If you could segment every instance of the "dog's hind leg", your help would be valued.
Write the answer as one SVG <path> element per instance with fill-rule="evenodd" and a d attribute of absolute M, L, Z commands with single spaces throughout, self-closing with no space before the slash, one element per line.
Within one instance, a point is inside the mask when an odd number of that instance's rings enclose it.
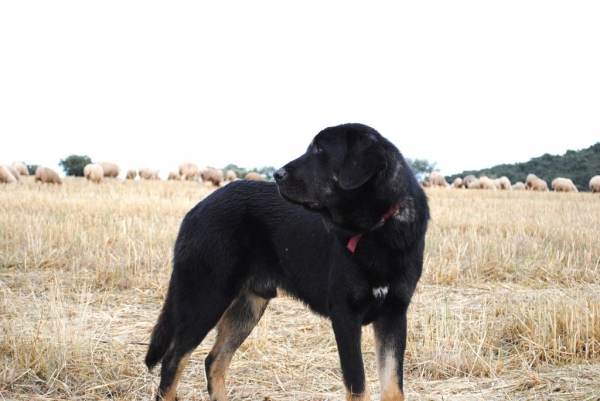
<path fill-rule="evenodd" d="M 262 316 L 267 306 L 269 300 L 262 297 L 250 291 L 243 291 L 232 303 L 222 317 L 217 326 L 218 334 L 214 345 L 205 361 L 205 367 L 209 393 L 211 401 L 226 401 L 225 378 L 226 371 L 235 352 L 251 332 Z"/>
<path fill-rule="evenodd" d="M 169 348 L 162 360 L 161 377 L 157 400 L 174 401 L 176 397 L 176 390 L 178 382 L 191 354 L 204 338 L 209 331 L 215 326 L 232 301 L 233 296 L 204 287 L 196 292 L 197 296 L 180 303 L 181 307 L 176 310 L 178 324 L 176 328 Z"/>

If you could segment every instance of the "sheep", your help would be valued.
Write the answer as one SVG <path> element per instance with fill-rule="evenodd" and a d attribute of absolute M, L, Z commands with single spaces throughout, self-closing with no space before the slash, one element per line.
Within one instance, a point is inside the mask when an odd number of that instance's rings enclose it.
<path fill-rule="evenodd" d="M 256 172 L 250 172 L 246 174 L 245 178 L 246 180 L 265 181 L 265 179 L 260 173 Z"/>
<path fill-rule="evenodd" d="M 544 191 L 548 191 L 548 186 L 546 181 L 537 177 L 535 174 L 530 174 L 527 176 L 526 183 L 526 189 L 528 190 L 546 192 Z"/>
<path fill-rule="evenodd" d="M 535 182 L 538 178 L 535 174 L 530 173 L 530 174 L 527 175 L 525 184 L 527 190 L 531 190 Z"/>
<path fill-rule="evenodd" d="M 233 181 L 237 180 L 237 176 L 235 172 L 232 170 L 228 170 L 226 173 L 226 180 L 230 182 Z"/>
<path fill-rule="evenodd" d="M 510 181 L 508 177 L 504 176 L 502 176 L 497 180 L 498 184 L 499 184 L 498 189 L 503 190 L 512 190 L 512 186 Z"/>
<path fill-rule="evenodd" d="M 512 189 L 515 190 L 526 190 L 526 186 L 523 182 L 519 181 L 512 185 Z"/>
<path fill-rule="evenodd" d="M 129 180 L 135 180 L 135 179 L 137 175 L 137 171 L 134 169 L 129 169 L 126 174 L 126 179 Z"/>
<path fill-rule="evenodd" d="M 422 180 L 424 181 L 420 181 L 421 186 L 424 188 L 429 188 L 431 186 L 429 182 L 429 181 Z"/>
<path fill-rule="evenodd" d="M 144 167 L 143 167 L 139 169 L 139 175 L 141 180 L 158 180 L 160 179 L 158 174 L 160 170 L 152 170 L 148 168 Z"/>
<path fill-rule="evenodd" d="M 462 188 L 463 186 L 463 179 L 459 177 L 458 177 L 453 181 L 452 186 L 454 188 Z"/>
<path fill-rule="evenodd" d="M 476 178 L 469 180 L 467 186 L 466 184 L 466 188 L 471 189 L 481 189 L 480 180 Z"/>
<path fill-rule="evenodd" d="M 196 164 L 187 162 L 188 163 L 181 163 L 179 166 L 179 174 L 182 180 L 193 181 L 199 181 L 201 175 L 198 167 Z"/>
<path fill-rule="evenodd" d="M 13 166 L 20 176 L 29 176 L 29 172 L 27 166 L 23 163 L 19 162 L 15 162 L 14 164 L 13 162 Z"/>
<path fill-rule="evenodd" d="M 464 187 L 469 189 L 473 187 L 471 184 L 472 182 L 477 181 L 479 181 L 477 179 L 474 175 L 468 175 L 463 178 L 463 185 Z M 478 184 L 474 187 L 476 188 L 479 188 L 478 182 L 477 183 Z"/>
<path fill-rule="evenodd" d="M 5 165 L 6 168 L 15 179 L 17 183 L 22 183 L 21 176 L 15 167 L 11 165 Z"/>
<path fill-rule="evenodd" d="M 117 178 L 121 170 L 119 166 L 117 164 L 109 162 L 99 162 L 95 164 L 97 164 L 101 166 L 103 170 L 104 174 L 104 177 L 115 178 Z"/>
<path fill-rule="evenodd" d="M 35 182 L 59 184 L 60 185 L 63 183 L 57 172 L 50 168 L 41 166 L 36 169 L 35 176 Z"/>
<path fill-rule="evenodd" d="M 88 181 L 98 184 L 102 182 L 104 176 L 104 172 L 101 166 L 97 164 L 90 164 L 92 163 L 88 164 L 84 167 L 84 175 Z"/>
<path fill-rule="evenodd" d="M 13 175 L 7 167 L 8 166 L 0 165 L 0 183 L 9 184 L 16 184 L 17 182 L 16 178 Z"/>
<path fill-rule="evenodd" d="M 483 176 L 479 178 L 479 185 L 481 189 L 494 190 L 498 189 L 496 187 L 496 186 L 493 181 L 489 178 L 485 176 Z"/>
<path fill-rule="evenodd" d="M 167 180 L 181 181 L 182 180 L 182 176 L 177 172 L 173 171 L 171 171 L 168 176 Z"/>
<path fill-rule="evenodd" d="M 439 173 L 434 171 L 430 173 L 429 181 L 430 183 L 433 187 L 449 187 L 449 185 L 446 181 L 444 177 Z"/>
<path fill-rule="evenodd" d="M 544 192 L 549 191 L 547 183 L 545 180 L 538 178 L 535 182 L 531 189 L 534 191 L 539 191 Z"/>
<path fill-rule="evenodd" d="M 595 175 L 597 176 L 592 177 L 589 183 L 589 186 L 592 191 L 592 193 L 600 193 L 600 175 Z"/>
<path fill-rule="evenodd" d="M 212 167 L 206 167 L 200 171 L 201 178 L 205 183 L 209 182 L 218 187 L 223 180 L 223 174 L 222 170 Z"/>
<path fill-rule="evenodd" d="M 558 177 L 552 181 L 551 185 L 552 189 L 556 192 L 578 192 L 577 188 L 574 184 L 571 179 L 568 178 Z"/>

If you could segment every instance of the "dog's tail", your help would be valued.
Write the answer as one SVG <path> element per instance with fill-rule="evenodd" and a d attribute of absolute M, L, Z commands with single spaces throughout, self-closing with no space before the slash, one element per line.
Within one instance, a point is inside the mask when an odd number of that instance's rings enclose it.
<path fill-rule="evenodd" d="M 164 357 L 171 344 L 175 327 L 173 319 L 173 313 L 171 309 L 171 299 L 169 292 L 160 314 L 157 322 L 153 329 L 150 344 L 145 359 L 145 363 L 149 370 L 152 370 L 155 365 Z"/>

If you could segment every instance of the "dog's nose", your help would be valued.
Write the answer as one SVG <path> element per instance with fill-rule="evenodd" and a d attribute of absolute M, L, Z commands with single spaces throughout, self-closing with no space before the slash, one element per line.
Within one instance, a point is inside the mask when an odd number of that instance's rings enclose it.
<path fill-rule="evenodd" d="M 282 180 L 286 177 L 287 173 L 287 171 L 283 167 L 279 169 L 273 174 L 273 175 L 276 181 L 281 180 Z"/>

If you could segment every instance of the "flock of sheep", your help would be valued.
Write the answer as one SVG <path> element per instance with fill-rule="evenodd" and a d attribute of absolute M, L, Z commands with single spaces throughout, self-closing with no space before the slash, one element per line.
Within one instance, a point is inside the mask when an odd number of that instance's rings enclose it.
<path fill-rule="evenodd" d="M 491 179 L 485 176 L 477 178 L 473 175 L 468 175 L 463 178 L 457 177 L 452 184 L 447 183 L 444 177 L 437 172 L 432 172 L 429 177 L 429 181 L 421 181 L 421 185 L 425 187 L 462 188 L 473 189 L 504 190 L 520 190 L 543 191 L 550 191 L 547 182 L 533 174 L 528 175 L 525 183 L 519 181 L 513 185 L 506 176 L 496 179 Z M 559 192 L 578 192 L 578 190 L 570 178 L 557 177 L 552 181 L 551 186 L 552 190 Z M 589 186 L 593 193 L 600 192 L 600 175 L 596 175 L 590 179 Z"/>
<path fill-rule="evenodd" d="M 484 176 L 477 178 L 473 175 L 468 175 L 463 178 L 456 178 L 452 184 L 447 183 L 444 177 L 439 172 L 432 172 L 428 181 L 421 181 L 423 187 L 466 188 L 471 189 L 550 191 L 547 182 L 533 174 L 528 175 L 525 183 L 519 181 L 513 185 L 506 176 L 496 179 L 491 179 Z M 234 170 L 228 170 L 224 175 L 222 170 L 212 167 L 206 167 L 200 170 L 195 163 L 182 163 L 177 171 L 170 172 L 167 179 L 179 181 L 183 180 L 210 183 L 215 186 L 220 186 L 222 182 L 229 182 L 238 179 Z M 117 164 L 108 162 L 100 162 L 86 165 L 84 169 L 84 175 L 88 181 L 95 183 L 101 183 L 104 178 L 117 178 L 121 170 Z M 15 163 L 11 165 L 0 165 L 0 183 L 14 184 L 20 182 L 23 176 L 28 176 L 28 168 L 22 163 Z M 35 182 L 61 184 L 62 181 L 57 172 L 47 167 L 38 167 L 35 173 Z M 125 176 L 126 180 L 134 180 L 139 175 L 140 180 L 159 180 L 158 171 L 147 168 L 141 168 L 137 171 L 133 169 L 128 170 Z M 555 192 L 579 192 L 571 179 L 559 177 L 552 180 L 551 187 Z M 600 192 L 600 174 L 591 178 L 589 185 L 592 192 Z M 261 173 L 251 172 L 244 177 L 249 180 L 265 180 Z"/>
<path fill-rule="evenodd" d="M 181 181 L 183 180 L 210 183 L 215 186 L 220 186 L 222 182 L 230 182 L 238 179 L 234 170 L 228 170 L 224 175 L 222 170 L 212 167 L 206 167 L 200 170 L 197 165 L 193 163 L 182 163 L 177 171 L 170 172 L 167 179 L 170 180 Z M 109 162 L 100 162 L 98 163 L 87 164 L 84 168 L 84 175 L 88 181 L 95 183 L 101 183 L 104 178 L 117 178 L 121 171 L 120 167 L 117 164 Z M 15 163 L 12 165 L 0 165 L 0 183 L 15 184 L 21 182 L 23 176 L 29 176 L 27 167 L 22 163 Z M 63 183 L 57 172 L 50 168 L 39 166 L 35 173 L 35 182 L 59 184 Z M 139 175 L 140 180 L 159 180 L 158 171 L 143 167 L 138 170 L 132 169 L 128 170 L 125 176 L 126 180 L 134 180 Z M 244 179 L 251 180 L 265 180 L 261 174 L 254 172 L 247 173 Z"/>

